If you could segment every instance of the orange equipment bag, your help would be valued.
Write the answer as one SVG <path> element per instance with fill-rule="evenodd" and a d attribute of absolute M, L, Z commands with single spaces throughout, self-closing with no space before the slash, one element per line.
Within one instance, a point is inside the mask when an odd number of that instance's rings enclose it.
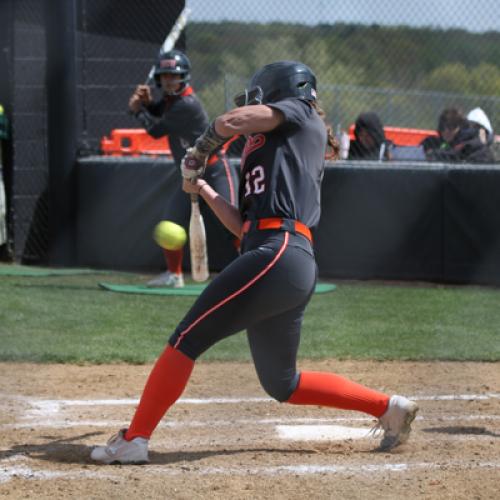
<path fill-rule="evenodd" d="M 173 156 L 169 144 L 168 135 L 157 139 L 150 136 L 145 129 L 115 129 L 111 131 L 110 138 L 104 136 L 101 141 L 101 150 L 104 155 L 117 156 L 126 156 L 151 155 L 155 156 L 162 155 Z"/>

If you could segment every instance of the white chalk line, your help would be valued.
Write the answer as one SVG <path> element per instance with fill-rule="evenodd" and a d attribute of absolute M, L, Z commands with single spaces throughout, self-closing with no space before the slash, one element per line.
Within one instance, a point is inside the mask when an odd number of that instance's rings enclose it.
<path fill-rule="evenodd" d="M 34 402 L 45 407 L 44 410 L 48 411 L 53 407 L 58 405 L 73 406 L 92 406 L 97 405 L 104 406 L 137 405 L 139 400 L 134 398 L 112 399 L 86 399 L 82 400 L 54 399 L 45 399 L 25 398 L 21 397 L 20 399 L 24 399 L 28 402 L 32 403 Z M 261 403 L 277 403 L 275 399 L 264 397 L 233 397 L 225 398 L 213 397 L 211 398 L 180 398 L 175 404 L 199 405 L 222 404 Z M 434 395 L 422 395 L 408 396 L 409 399 L 416 401 L 450 401 L 461 400 L 468 401 L 479 400 L 500 399 L 500 393 L 488 393 L 484 394 Z M 7 398 L 10 395 L 0 395 Z"/>
<path fill-rule="evenodd" d="M 160 422 L 158 428 L 205 428 L 228 427 L 255 426 L 289 424 L 316 425 L 327 425 L 335 423 L 358 423 L 375 422 L 374 418 L 368 417 L 330 417 L 326 418 L 298 417 L 239 419 L 226 420 L 222 419 L 198 420 L 167 420 Z M 102 420 L 70 420 L 62 415 L 45 420 L 37 416 L 28 421 L 6 424 L 0 424 L 0 429 L 47 428 L 97 427 L 110 428 L 127 426 L 129 420 L 106 419 Z M 500 420 L 500 415 L 476 415 L 472 414 L 448 415 L 437 414 L 439 415 L 417 416 L 416 421 L 435 422 L 496 421 Z"/>
<path fill-rule="evenodd" d="M 344 465 L 304 464 L 269 466 L 233 466 L 225 467 L 221 466 L 201 467 L 197 465 L 180 467 L 176 466 L 146 465 L 141 467 L 141 473 L 147 475 L 176 476 L 190 474 L 197 476 L 221 475 L 226 476 L 232 475 L 245 476 L 275 476 L 298 475 L 306 476 L 319 474 L 342 475 L 375 475 L 381 473 L 402 473 L 420 470 L 458 469 L 462 470 L 483 469 L 490 469 L 495 470 L 500 468 L 500 462 L 482 462 L 451 461 L 438 463 L 418 462 L 371 464 L 364 463 Z M 124 481 L 125 469 L 120 468 L 123 472 L 119 474 L 113 474 L 112 466 L 105 471 L 53 471 L 41 469 L 34 469 L 26 465 L 19 465 L 15 463 L 28 457 L 22 456 L 8 459 L 13 465 L 4 462 L 0 469 L 0 483 L 8 481 L 14 477 L 30 480 L 50 480 L 58 478 L 73 479 L 108 479 Z"/>
<path fill-rule="evenodd" d="M 83 400 L 53 399 L 40 399 L 4 394 L 0 394 L 0 399 L 13 399 L 25 402 L 33 407 L 26 412 L 26 417 L 30 418 L 54 415 L 60 412 L 61 407 L 78 406 L 136 406 L 140 400 L 131 398 L 115 399 L 87 399 Z M 279 404 L 271 398 L 251 397 L 237 397 L 233 398 L 180 398 L 175 404 L 199 405 L 222 404 L 263 403 L 272 403 Z M 431 395 L 410 396 L 410 399 L 417 401 L 466 401 L 500 399 L 500 393 L 489 393 L 485 394 Z"/>
<path fill-rule="evenodd" d="M 242 475 L 287 475 L 292 474 L 296 475 L 331 474 L 370 474 L 384 472 L 408 472 L 419 469 L 429 470 L 453 467 L 458 468 L 488 468 L 495 469 L 500 468 L 500 462 L 490 462 L 472 463 L 460 461 L 455 462 L 441 463 L 437 464 L 431 463 L 400 463 L 378 464 L 360 464 L 344 466 L 340 465 L 327 465 L 305 464 L 274 466 L 246 467 L 209 467 L 197 469 L 192 471 L 204 475 L 221 474 Z"/>
<path fill-rule="evenodd" d="M 53 399 L 40 399 L 11 395 L 4 395 L 4 400 L 11 399 L 23 401 L 31 406 L 21 417 L 22 421 L 10 424 L 1 424 L 0 428 L 11 429 L 30 428 L 34 426 L 38 428 L 102 427 L 115 427 L 127 425 L 129 421 L 115 420 L 72 420 L 64 416 L 64 411 L 72 407 L 113 406 L 136 406 L 139 400 L 130 398 L 118 399 L 95 399 L 83 400 Z M 163 427 L 214 427 L 248 425 L 313 424 L 318 425 L 336 422 L 363 422 L 374 421 L 373 417 L 354 417 L 309 418 L 289 418 L 251 419 L 199 421 L 164 421 L 159 425 Z M 202 399 L 182 398 L 176 403 L 180 404 L 233 404 L 245 402 L 251 403 L 260 402 L 276 402 L 270 398 L 245 397 L 247 398 L 206 398 Z M 436 421 L 470 421 L 477 420 L 492 421 L 500 419 L 499 415 L 466 415 L 460 414 L 455 416 L 439 414 L 432 416 L 418 416 L 416 420 Z M 499 393 L 490 393 L 486 394 L 474 394 L 413 396 L 412 399 L 433 401 L 440 400 L 468 400 L 481 400 L 500 397 Z"/>
<path fill-rule="evenodd" d="M 18 465 L 19 462 L 25 462 L 31 459 L 24 455 L 14 455 L 0 462 L 0 484 L 7 482 L 13 478 L 21 478 L 31 480 L 48 480 L 61 478 L 82 479 L 92 479 L 96 477 L 95 471 L 69 471 L 69 472 L 34 469 L 25 464 Z M 115 475 L 104 473 L 99 475 L 103 479 L 115 479 Z"/>
<path fill-rule="evenodd" d="M 9 481 L 14 477 L 32 480 L 48 480 L 61 478 L 72 479 L 93 479 L 97 477 L 95 473 L 86 471 L 74 472 L 51 471 L 47 470 L 36 470 L 26 466 L 16 466 L 12 467 L 0 467 L 0 484 Z M 107 474 L 99 474 L 98 477 L 105 479 L 115 479 L 115 476 Z"/>
<path fill-rule="evenodd" d="M 345 466 L 327 465 L 288 465 L 269 467 L 198 467 L 177 469 L 157 466 L 148 466 L 148 472 L 172 475 L 184 474 L 188 471 L 198 475 L 236 474 L 241 475 L 276 475 L 299 474 L 303 475 L 320 474 L 362 474 L 382 472 L 402 472 L 420 469 L 432 469 L 454 467 L 469 469 L 476 468 L 487 468 L 496 469 L 500 467 L 500 463 L 494 462 L 468 463 L 470 462 L 455 462 L 443 463 L 364 464 Z M 78 406 L 96 406 L 137 405 L 138 399 L 66 400 L 45 400 L 4 395 L 8 399 L 21 399 L 34 407 L 24 415 L 28 418 L 37 418 L 36 422 L 0 425 L 0 428 L 45 427 L 72 427 L 85 426 L 104 427 L 119 426 L 129 422 L 106 420 L 72 421 L 65 419 L 60 422 L 54 419 L 65 407 Z M 169 421 L 160 423 L 160 427 L 206 427 L 254 425 L 297 423 L 306 426 L 310 424 L 328 424 L 332 422 L 366 422 L 375 420 L 370 417 L 332 417 L 327 419 L 315 418 L 285 418 L 197 421 Z M 5 461 L 0 466 L 0 483 L 7 481 L 14 477 L 21 477 L 33 480 L 64 478 L 74 479 L 87 478 L 105 479 L 114 478 L 123 479 L 123 477 L 88 471 L 72 471 L 68 472 L 41 470 L 34 470 L 28 467 L 3 465 Z M 191 404 L 195 405 L 216 404 L 266 403 L 275 402 L 272 398 L 181 398 L 177 404 Z M 496 399 L 500 398 L 498 393 L 482 394 L 438 395 L 414 396 L 410 398 L 419 401 L 464 401 Z M 500 420 L 500 415 L 436 415 L 434 416 L 419 416 L 416 420 L 435 421 L 447 421 Z M 364 432 L 369 429 L 355 428 L 355 432 Z M 51 417 L 46 422 L 40 421 L 40 417 Z"/>

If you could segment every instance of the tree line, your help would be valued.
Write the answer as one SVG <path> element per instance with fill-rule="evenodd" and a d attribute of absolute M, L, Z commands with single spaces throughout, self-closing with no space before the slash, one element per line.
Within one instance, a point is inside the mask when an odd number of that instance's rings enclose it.
<path fill-rule="evenodd" d="M 397 125 L 433 126 L 440 106 L 455 105 L 466 107 L 480 100 L 493 122 L 500 119 L 500 32 L 473 33 L 462 30 L 447 30 L 338 24 L 313 27 L 278 23 L 262 24 L 224 22 L 220 23 L 190 23 L 187 33 L 187 52 L 193 64 L 193 81 L 210 114 L 216 114 L 228 106 L 229 93 L 236 93 L 254 71 L 265 63 L 281 59 L 298 59 L 309 65 L 317 75 L 325 109 L 332 121 L 351 121 L 359 110 L 372 107 Z M 420 100 L 420 105 L 415 105 L 415 99 Z"/>

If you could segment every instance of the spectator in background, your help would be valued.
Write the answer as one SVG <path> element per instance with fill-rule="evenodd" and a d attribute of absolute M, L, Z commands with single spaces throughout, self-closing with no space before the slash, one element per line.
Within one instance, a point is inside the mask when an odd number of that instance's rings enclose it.
<path fill-rule="evenodd" d="M 470 111 L 467 116 L 467 119 L 472 126 L 478 130 L 478 134 L 480 141 L 484 144 L 491 145 L 494 141 L 494 134 L 492 126 L 490 121 L 488 117 L 483 110 L 479 106 Z"/>
<path fill-rule="evenodd" d="M 354 132 L 355 140 L 350 143 L 348 159 L 355 160 L 390 160 L 390 150 L 392 146 L 392 142 L 386 139 L 382 123 L 377 114 L 373 112 L 367 112 L 359 115 L 356 120 Z"/>
<path fill-rule="evenodd" d="M 155 67 L 154 76 L 157 87 L 162 90 L 163 96 L 157 101 L 153 101 L 150 85 L 138 85 L 129 100 L 129 110 L 153 138 L 168 136 L 175 163 L 179 167 L 176 171 L 177 188 L 167 202 L 167 207 L 163 218 L 187 228 L 191 209 L 189 198 L 182 190 L 182 181 L 180 173 L 180 162 L 188 149 L 208 126 L 208 117 L 202 104 L 196 96 L 190 84 L 191 63 L 186 55 L 178 50 L 172 50 L 161 55 Z M 231 204 L 236 205 L 239 181 L 235 170 L 231 168 L 223 148 L 218 148 L 208 159 L 205 178 L 210 185 Z M 148 282 L 148 287 L 168 287 L 179 288 L 185 286 L 182 269 L 183 248 L 175 250 L 163 250 L 167 270 Z M 233 240 L 228 231 L 228 245 L 233 245 Z M 200 208 L 204 209 L 203 203 Z"/>
<path fill-rule="evenodd" d="M 427 160 L 431 161 L 454 162 L 483 163 L 494 163 L 494 158 L 492 152 L 487 141 L 482 141 L 481 136 L 486 138 L 486 134 L 480 132 L 481 126 L 470 121 L 455 107 L 444 109 L 439 118 L 438 125 L 438 137 L 433 136 L 425 138 L 422 142 Z"/>

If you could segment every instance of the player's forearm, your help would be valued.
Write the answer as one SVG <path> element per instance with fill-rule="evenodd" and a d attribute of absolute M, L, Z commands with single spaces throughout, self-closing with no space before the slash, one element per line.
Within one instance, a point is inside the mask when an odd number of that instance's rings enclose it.
<path fill-rule="evenodd" d="M 147 110 L 143 107 L 139 112 L 135 114 L 136 117 L 147 132 L 150 135 L 154 138 L 159 138 L 167 135 L 168 131 L 161 119 L 154 116 Z"/>
<path fill-rule="evenodd" d="M 234 109 L 218 117 L 215 121 L 215 130 L 220 136 L 227 137 L 239 134 L 246 135 L 261 132 L 268 132 L 274 129 L 283 122 L 283 116 L 281 112 L 265 105 L 252 105 Z"/>
<path fill-rule="evenodd" d="M 216 118 L 196 141 L 194 146 L 188 153 L 193 156 L 200 162 L 206 159 L 215 149 L 223 144 L 232 136 L 242 134 L 246 135 L 259 132 L 267 132 L 272 130 L 282 123 L 284 118 L 281 112 L 277 110 L 264 105 L 253 105 L 234 109 Z"/>
<path fill-rule="evenodd" d="M 201 181 L 201 185 L 198 193 L 205 201 L 224 226 L 236 236 L 239 237 L 241 233 L 242 225 L 242 219 L 239 210 L 228 202 L 214 190 L 212 189 L 208 183 Z"/>

